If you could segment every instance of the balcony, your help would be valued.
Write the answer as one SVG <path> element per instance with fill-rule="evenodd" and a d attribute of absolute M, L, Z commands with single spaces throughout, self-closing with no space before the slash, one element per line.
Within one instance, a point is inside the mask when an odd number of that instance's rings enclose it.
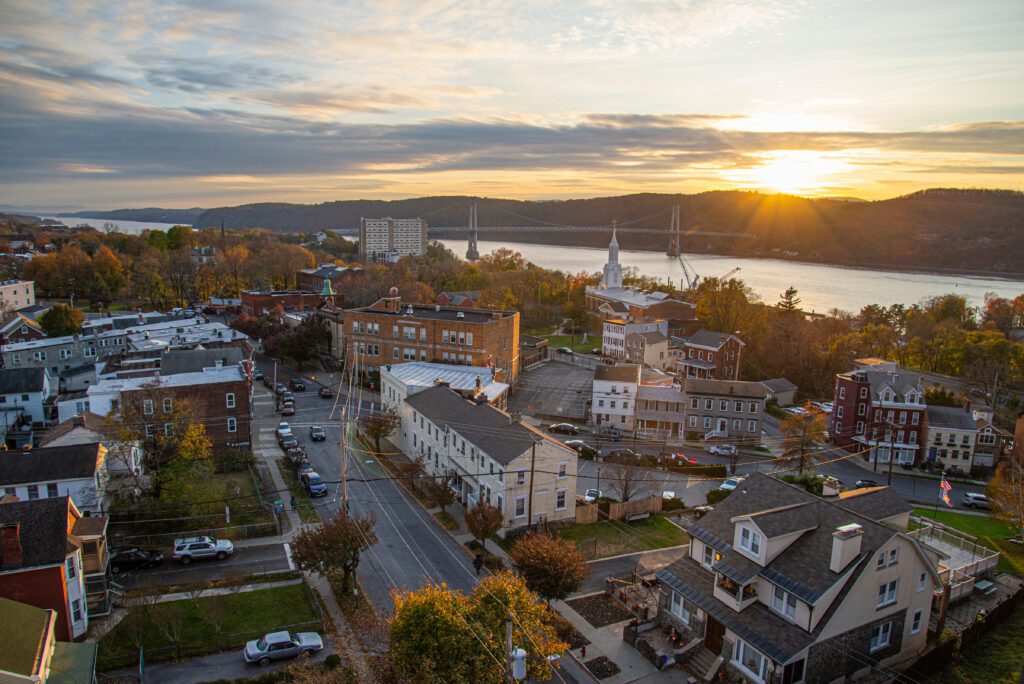
<path fill-rule="evenodd" d="M 941 553 L 944 557 L 938 564 L 940 577 L 944 584 L 950 585 L 950 601 L 969 595 L 973 589 L 974 582 L 993 573 L 999 562 L 1000 553 L 982 545 L 964 536 L 939 529 L 931 525 L 925 525 L 907 534 L 929 548 Z"/>
<path fill-rule="evenodd" d="M 757 592 L 755 587 L 752 583 L 743 585 L 721 574 L 717 574 L 714 587 L 714 596 L 739 612 L 757 600 Z"/>

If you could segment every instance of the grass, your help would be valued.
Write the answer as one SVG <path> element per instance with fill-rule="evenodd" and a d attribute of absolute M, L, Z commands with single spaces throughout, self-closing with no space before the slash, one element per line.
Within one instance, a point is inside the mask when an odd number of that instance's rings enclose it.
<path fill-rule="evenodd" d="M 552 358 L 557 358 L 557 353 L 555 350 L 561 347 L 567 347 L 576 352 L 589 354 L 592 349 L 601 348 L 601 342 L 600 338 L 593 335 L 588 336 L 587 342 L 583 342 L 583 335 L 580 333 L 575 336 L 575 345 L 573 342 L 573 336 L 569 335 L 550 335 L 546 336 L 549 342 L 549 349 L 551 350 Z"/>
<path fill-rule="evenodd" d="M 631 524 L 620 521 L 604 521 L 581 525 L 573 525 L 559 528 L 558 533 L 562 538 L 574 541 L 582 552 L 592 558 L 601 558 L 654 549 L 676 546 L 686 543 L 687 535 L 683 530 L 662 516 L 654 516 Z"/>
<path fill-rule="evenodd" d="M 316 524 L 322 521 L 312 501 L 300 485 L 294 472 L 293 472 L 285 466 L 280 458 L 276 462 L 279 470 L 289 489 L 291 496 L 295 497 L 297 504 L 297 512 L 302 523 L 307 524 Z M 289 506 L 289 501 L 283 501 L 284 505 Z"/>
<path fill-rule="evenodd" d="M 304 629 L 318 629 L 319 620 L 303 583 L 255 591 L 198 598 L 196 602 L 185 600 L 161 603 L 146 607 L 138 606 L 131 608 L 128 616 L 101 639 L 99 645 L 98 670 L 104 671 L 137 663 L 138 648 L 135 636 L 140 633 L 147 663 L 180 657 L 190 657 L 243 646 L 248 641 L 278 628 L 299 625 Z M 177 647 L 161 629 L 178 610 L 185 614 Z M 222 618 L 219 631 L 214 626 L 214 619 L 217 615 Z"/>
<path fill-rule="evenodd" d="M 1003 622 L 986 634 L 984 638 L 969 648 L 963 658 L 935 679 L 942 684 L 973 684 L 977 682 L 986 682 L 990 684 L 1017 684 L 1021 674 L 1021 654 L 1024 650 L 1024 611 L 1018 610 Z"/>
<path fill-rule="evenodd" d="M 1011 543 L 1006 538 L 1013 535 L 1014 531 L 1011 527 L 988 516 L 967 515 L 940 510 L 936 513 L 933 509 L 917 508 L 912 513 L 928 520 L 935 518 L 938 522 L 977 538 L 980 543 L 1001 553 L 998 569 L 1024 578 L 1024 545 Z"/>
<path fill-rule="evenodd" d="M 301 577 L 301 573 L 297 571 L 286 571 L 273 574 L 272 578 L 264 574 L 247 573 L 240 571 L 236 573 L 231 573 L 222 578 L 190 583 L 165 585 L 127 590 L 126 595 L 129 599 L 138 598 L 154 594 L 182 593 L 199 588 L 209 589 L 224 588 L 249 584 L 256 584 L 271 581 L 276 582 L 291 579 L 297 579 Z"/>
<path fill-rule="evenodd" d="M 458 529 L 458 524 L 452 514 L 446 511 L 442 512 L 439 511 L 433 515 L 446 530 L 451 531 Z"/>

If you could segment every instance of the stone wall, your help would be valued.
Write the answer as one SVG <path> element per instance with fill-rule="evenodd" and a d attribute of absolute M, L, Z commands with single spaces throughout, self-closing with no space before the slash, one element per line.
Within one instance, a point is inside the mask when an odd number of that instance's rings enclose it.
<path fill-rule="evenodd" d="M 868 666 L 872 663 L 883 661 L 901 652 L 906 616 L 906 609 L 894 614 L 888 615 L 825 641 L 812 645 L 809 651 L 805 677 L 806 681 L 831 681 L 839 677 L 849 675 Z M 887 647 L 874 652 L 870 651 L 871 632 L 876 626 L 887 621 L 892 621 L 891 641 Z"/>

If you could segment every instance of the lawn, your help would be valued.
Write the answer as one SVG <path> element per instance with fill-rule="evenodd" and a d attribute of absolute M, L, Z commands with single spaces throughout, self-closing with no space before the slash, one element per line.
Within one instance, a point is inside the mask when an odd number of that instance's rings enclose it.
<path fill-rule="evenodd" d="M 558 530 L 559 536 L 576 542 L 578 548 L 591 559 L 607 557 L 647 550 L 676 546 L 686 543 L 688 538 L 683 530 L 663 516 L 653 516 L 648 519 L 632 523 L 627 523 L 620 521 L 604 521 L 581 525 L 566 526 Z"/>
<path fill-rule="evenodd" d="M 283 627 L 297 626 L 296 631 L 319 630 L 319 618 L 313 607 L 304 583 L 255 591 L 198 598 L 195 602 L 188 599 L 132 608 L 130 614 L 99 641 L 98 671 L 105 671 L 137 663 L 140 638 L 148 662 L 195 656 L 243 646 L 247 641 Z M 176 619 L 181 619 L 181 630 L 177 645 L 160 629 L 174 623 Z"/>
<path fill-rule="evenodd" d="M 977 682 L 986 682 L 990 684 L 1017 684 L 1021 675 L 1022 659 L 1021 655 L 1024 650 L 1024 611 L 1018 610 L 986 635 L 981 641 L 971 646 L 962 659 L 953 666 L 934 679 L 942 684 L 973 684 Z"/>
<path fill-rule="evenodd" d="M 592 349 L 600 349 L 602 345 L 600 335 L 589 334 L 585 343 L 583 340 L 583 332 L 575 334 L 575 338 L 571 335 L 557 335 L 553 334 L 555 328 L 548 328 L 543 330 L 534 330 L 529 332 L 529 334 L 547 339 L 549 342 L 549 348 L 553 358 L 557 358 L 557 353 L 555 350 L 560 347 L 567 347 L 572 349 L 576 352 L 585 353 L 589 354 Z"/>
<path fill-rule="evenodd" d="M 306 492 L 302 488 L 297 479 L 296 474 L 286 467 L 281 459 L 277 459 L 277 466 L 290 491 L 292 497 L 293 495 L 297 502 L 297 512 L 302 523 L 307 524 L 316 524 L 322 521 L 312 501 Z M 289 506 L 289 501 L 283 500 L 284 505 Z"/>
<path fill-rule="evenodd" d="M 1002 552 L 998 569 L 1024 578 L 1024 545 L 1009 542 L 1006 538 L 1012 535 L 1014 531 L 1006 524 L 995 520 L 987 516 L 966 515 L 943 510 L 936 512 L 932 509 L 917 508 L 912 513 L 928 520 L 936 518 L 938 522 L 961 531 L 978 539 L 981 544 Z"/>

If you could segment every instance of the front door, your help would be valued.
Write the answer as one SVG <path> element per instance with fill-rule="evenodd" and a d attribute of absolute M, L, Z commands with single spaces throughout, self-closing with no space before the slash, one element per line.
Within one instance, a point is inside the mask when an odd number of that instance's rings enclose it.
<path fill-rule="evenodd" d="M 721 653 L 725 629 L 723 625 L 708 614 L 704 641 L 704 645 L 708 650 L 717 655 Z"/>
<path fill-rule="evenodd" d="M 726 418 L 721 418 L 721 417 L 717 419 L 717 431 L 721 433 L 726 433 L 727 429 L 728 422 Z"/>

